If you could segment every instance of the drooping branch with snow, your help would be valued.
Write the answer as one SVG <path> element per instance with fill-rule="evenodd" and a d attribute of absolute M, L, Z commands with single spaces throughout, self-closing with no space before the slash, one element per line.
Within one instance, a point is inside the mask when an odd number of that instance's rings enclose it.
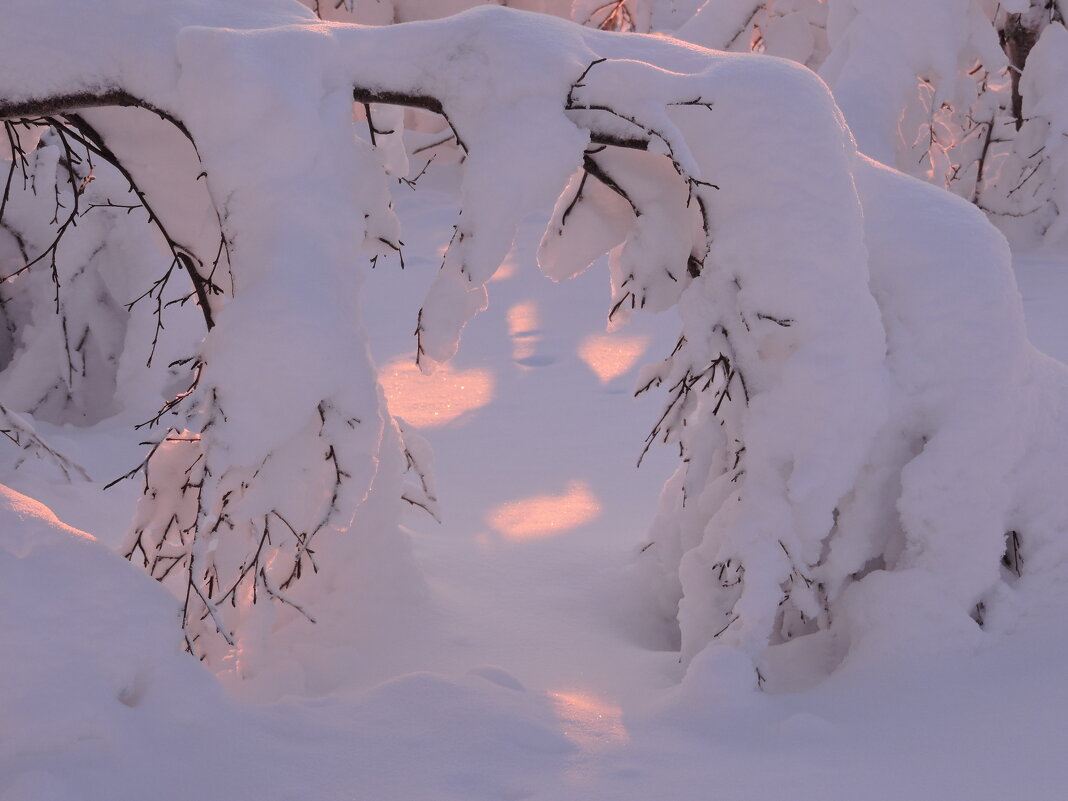
<path fill-rule="evenodd" d="M 0 43 L 0 117 L 63 119 L 123 176 L 160 227 L 157 243 L 191 279 L 179 295 L 199 305 L 207 331 L 181 366 L 188 383 L 155 417 L 142 497 L 126 551 L 180 596 L 188 649 L 216 663 L 234 657 L 250 672 L 267 636 L 293 619 L 323 620 L 324 595 L 352 593 L 348 578 L 364 539 L 393 535 L 402 503 L 433 507 L 433 483 L 404 488 L 403 469 L 424 473 L 425 454 L 414 439 L 405 447 L 381 395 L 361 324 L 361 260 L 402 248 L 385 176 L 405 173 L 396 105 L 440 114 L 464 154 L 460 217 L 416 322 L 417 358 L 426 372 L 454 356 L 464 325 L 489 303 L 486 283 L 507 255 L 522 219 L 557 201 L 538 258 L 551 278 L 569 278 L 609 251 L 614 325 L 633 312 L 678 306 L 683 326 L 675 352 L 643 376 L 643 386 L 668 389 L 665 410 L 650 438 L 678 444 L 681 456 L 647 552 L 667 614 L 678 616 L 686 661 L 711 644 L 731 643 L 767 672 L 768 646 L 819 631 L 860 649 L 868 620 L 893 629 L 895 601 L 937 605 L 949 621 L 995 621 L 1042 578 L 1041 553 L 1059 553 L 1068 508 L 1026 478 L 1063 461 L 1068 445 L 1042 425 L 1065 398 L 1065 375 L 1029 350 L 1002 239 L 968 206 L 863 158 L 826 85 L 805 68 L 778 59 L 717 53 L 655 37 L 613 34 L 548 17 L 490 7 L 443 20 L 379 27 L 327 23 L 291 2 L 159 3 L 120 13 L 106 0 L 89 3 L 119 47 L 79 48 L 80 30 L 61 2 L 19 1 Z M 63 45 L 47 70 L 17 62 L 3 40 L 30 32 Z M 1014 544 L 1017 583 L 1000 573 L 1008 531 Z M 949 232 L 965 230 L 975 246 L 946 254 Z M 354 123 L 372 132 L 373 145 L 354 136 Z"/>

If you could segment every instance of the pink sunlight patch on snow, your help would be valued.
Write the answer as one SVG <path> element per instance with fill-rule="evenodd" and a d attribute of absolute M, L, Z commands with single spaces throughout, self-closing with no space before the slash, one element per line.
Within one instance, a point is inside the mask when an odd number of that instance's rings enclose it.
<path fill-rule="evenodd" d="M 624 725 L 621 706 L 615 702 L 587 691 L 569 689 L 548 692 L 555 713 L 561 723 L 563 735 L 585 752 L 592 752 L 627 743 L 631 739 Z"/>
<path fill-rule="evenodd" d="M 493 373 L 485 369 L 458 370 L 443 364 L 430 376 L 423 375 L 411 357 L 401 357 L 382 365 L 380 379 L 392 414 L 417 427 L 426 428 L 450 424 L 466 414 L 490 403 L 494 399 L 495 385 Z"/>
<path fill-rule="evenodd" d="M 492 282 L 495 281 L 505 280 L 514 277 L 517 272 L 517 265 L 515 261 L 510 260 L 501 264 L 501 265 L 489 280 Z"/>
<path fill-rule="evenodd" d="M 601 511 L 601 504 L 586 481 L 572 480 L 562 495 L 539 495 L 502 504 L 491 511 L 487 519 L 490 526 L 509 540 L 518 541 L 551 538 L 588 523 L 597 518 Z"/>
<path fill-rule="evenodd" d="M 56 528 L 64 531 L 77 538 L 95 542 L 96 538 L 91 534 L 72 527 L 59 520 L 51 508 L 39 501 L 0 484 L 0 505 L 10 510 L 18 521 L 27 523 L 41 521 Z"/>
<path fill-rule="evenodd" d="M 649 337 L 645 335 L 631 336 L 612 334 L 594 334 L 585 338 L 579 346 L 578 353 L 583 362 L 595 373 L 602 384 L 606 384 L 632 369 L 649 345 Z"/>
<path fill-rule="evenodd" d="M 513 349 L 512 358 L 519 363 L 529 359 L 535 355 L 536 346 L 540 338 L 538 334 L 539 322 L 538 308 L 535 301 L 525 301 L 512 306 L 507 313 L 507 322 L 509 335 L 512 341 Z"/>

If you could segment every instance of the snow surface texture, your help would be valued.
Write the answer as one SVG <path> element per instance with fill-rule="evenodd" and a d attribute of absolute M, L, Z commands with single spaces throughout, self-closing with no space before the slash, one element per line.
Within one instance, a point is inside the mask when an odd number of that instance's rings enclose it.
<path fill-rule="evenodd" d="M 60 757 L 33 764 L 18 741 L 5 750 L 10 798 L 159 796 L 160 758 L 193 743 L 226 795 L 321 796 L 506 798 L 588 796 L 591 776 L 609 798 L 626 782 L 708 787 L 685 770 L 626 768 L 630 754 L 689 753 L 738 733 L 841 745 L 865 726 L 846 715 L 843 732 L 805 706 L 839 711 L 902 663 L 965 659 L 990 647 L 976 623 L 999 637 L 1063 602 L 1065 503 L 1046 477 L 1063 473 L 1065 369 L 1029 346 L 1004 242 L 972 208 L 861 157 L 826 87 L 809 72 L 783 61 L 716 54 L 654 38 L 607 36 L 552 19 L 489 9 L 438 22 L 378 29 L 325 25 L 290 4 L 184 3 L 124 15 L 110 60 L 73 46 L 52 72 L 25 69 L 13 41 L 0 57 L 6 97 L 17 101 L 121 87 L 180 119 L 191 134 L 207 177 L 180 202 L 201 210 L 181 238 L 201 268 L 213 263 L 212 212 L 227 256 L 183 418 L 149 458 L 147 489 L 124 550 L 183 563 L 182 608 L 131 569 L 10 494 L 5 561 L 52 577 L 9 584 L 32 613 L 3 619 L 43 670 L 15 661 L 8 687 L 30 699 L 18 717 L 42 721 L 35 753 L 58 750 L 66 724 L 47 699 L 63 668 L 39 635 L 51 620 L 87 666 L 69 697 L 88 701 L 93 722 Z M 459 191 L 460 218 L 420 314 L 416 354 L 427 371 L 452 356 L 528 215 L 561 196 L 540 247 L 544 271 L 563 279 L 611 247 L 612 318 L 677 304 L 684 328 L 678 349 L 641 381 L 676 391 L 656 434 L 680 444 L 685 461 L 666 488 L 652 544 L 641 557 L 669 618 L 677 610 L 687 671 L 682 684 L 628 710 L 635 734 L 613 700 L 560 683 L 543 661 L 536 691 L 502 668 L 479 667 L 462 680 L 407 671 L 477 666 L 460 626 L 444 638 L 432 625 L 450 591 L 422 585 L 397 526 L 405 460 L 425 461 L 425 448 L 406 442 L 386 411 L 361 325 L 363 278 L 351 262 L 363 244 L 386 253 L 400 245 L 383 174 L 403 162 L 352 140 L 352 85 L 395 96 L 436 98 L 466 155 Z M 593 486 L 579 479 L 488 517 L 503 537 L 531 534 L 515 521 L 561 496 L 584 522 L 597 516 Z M 680 678 L 672 654 L 613 644 L 637 663 L 607 678 L 605 656 L 587 681 L 660 687 Z M 322 698 L 249 708 L 229 699 L 171 645 L 166 618 L 185 619 L 190 649 L 206 656 L 236 692 L 266 699 L 294 692 Z M 190 688 L 180 707 L 169 694 L 144 727 L 164 722 L 148 754 L 122 738 L 124 714 L 176 685 Z M 45 41 L 81 34 L 59 3 L 13 7 Z M 840 666 L 836 679 L 792 705 L 750 693 L 759 679 L 771 690 L 802 689 Z M 1043 750 L 1010 742 L 1011 754 L 1035 768 L 1037 793 L 1056 775 Z M 281 757 L 314 742 L 314 764 L 280 780 Z M 286 580 L 316 553 L 321 575 L 295 598 Z M 154 195 L 190 175 L 153 176 L 152 158 L 135 156 Z M 648 151 L 603 156 L 590 141 L 642 140 Z M 533 337 L 529 310 L 512 318 L 512 337 Z M 631 636 L 670 641 L 671 631 L 630 625 Z M 614 640 L 575 623 L 576 643 Z M 978 770 L 968 790 L 1006 790 Z M 566 594 L 581 599 L 585 580 L 571 576 Z M 68 577 L 95 560 L 109 564 L 78 579 Z M 934 788 L 947 776 L 935 768 L 920 774 Z M 234 762 L 218 757 L 230 742 L 242 743 Z M 31 526 L 45 533 L 29 547 L 21 531 Z M 283 602 L 253 605 L 258 590 Z M 752 790 L 753 774 L 726 778 Z M 98 631 L 84 617 L 120 623 Z M 305 492 L 291 492 L 295 464 Z"/>

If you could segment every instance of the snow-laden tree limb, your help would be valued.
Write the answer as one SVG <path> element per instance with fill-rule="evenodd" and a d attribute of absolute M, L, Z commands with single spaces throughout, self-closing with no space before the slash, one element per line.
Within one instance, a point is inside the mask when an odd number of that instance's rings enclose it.
<path fill-rule="evenodd" d="M 99 22 L 91 48 L 62 3 L 17 1 L 0 39 L 0 105 L 86 120 L 214 291 L 205 296 L 213 324 L 196 350 L 188 386 L 161 414 L 128 552 L 160 579 L 177 584 L 190 649 L 213 660 L 236 659 L 251 670 L 269 632 L 295 619 L 327 620 L 313 599 L 345 586 L 363 539 L 392 533 L 401 503 L 434 506 L 432 483 L 408 493 L 401 478 L 406 465 L 423 474 L 419 443 L 405 445 L 384 404 L 360 324 L 362 283 L 356 257 L 401 249 L 384 175 L 404 162 L 382 120 L 382 105 L 414 106 L 443 116 L 465 153 L 460 218 L 417 320 L 417 358 L 426 371 L 455 354 L 464 325 L 489 303 L 486 283 L 506 257 L 523 217 L 557 201 L 539 256 L 546 274 L 569 278 L 610 250 L 614 324 L 633 311 L 679 306 L 683 326 L 677 349 L 641 383 L 670 390 L 651 438 L 678 443 L 683 462 L 668 486 L 648 559 L 660 565 L 666 606 L 679 617 L 685 660 L 712 644 L 730 644 L 766 667 L 769 645 L 821 630 L 860 644 L 868 617 L 883 615 L 897 594 L 911 594 L 962 621 L 982 603 L 984 624 L 1012 605 L 999 564 L 1010 531 L 1024 587 L 1031 553 L 1057 552 L 1068 509 L 1011 477 L 1024 463 L 1023 443 L 1049 442 L 1042 469 L 1061 463 L 1068 447 L 1039 422 L 1064 398 L 1063 372 L 1039 360 L 1027 347 L 1003 242 L 968 207 L 864 160 L 826 86 L 808 70 L 780 60 L 716 53 L 655 37 L 614 35 L 546 17 L 489 8 L 438 21 L 377 28 L 325 23 L 286 2 L 147 3 L 133 11 L 93 0 L 85 13 Z M 45 41 L 58 56 L 46 69 L 17 60 L 13 36 Z M 353 137 L 353 102 L 364 106 L 375 147 Z M 1018 405 L 1041 410 L 997 431 L 996 423 Z M 106 98 L 138 98 L 140 110 L 96 108 Z M 185 149 L 172 168 L 161 151 L 179 140 Z M 978 436 L 990 436 L 994 460 L 974 451 Z M 976 244 L 946 255 L 957 234 Z M 984 502 L 957 516 L 972 491 Z"/>

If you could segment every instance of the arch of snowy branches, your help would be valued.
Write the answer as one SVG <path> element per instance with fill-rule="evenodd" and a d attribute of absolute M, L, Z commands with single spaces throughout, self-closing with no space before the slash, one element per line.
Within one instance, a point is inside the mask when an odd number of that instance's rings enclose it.
<path fill-rule="evenodd" d="M 969 204 L 863 157 L 824 84 L 805 68 L 778 59 L 720 53 L 658 37 L 604 33 L 550 17 L 489 7 L 439 21 L 376 27 L 325 23 L 292 2 L 86 0 L 75 15 L 64 2 L 17 0 L 7 6 L 0 42 L 0 110 L 11 146 L 2 220 L 5 295 L 40 273 L 48 312 L 61 311 L 65 357 L 59 374 L 22 394 L 60 387 L 70 405 L 87 370 L 87 336 L 130 336 L 96 327 L 73 279 L 60 289 L 55 260 L 66 218 L 78 225 L 78 205 L 93 159 L 114 165 L 137 199 L 107 211 L 117 221 L 143 205 L 172 264 L 145 293 L 160 311 L 170 299 L 199 305 L 206 334 L 169 372 L 184 384 L 154 419 L 142 498 L 125 551 L 179 595 L 188 649 L 211 662 L 279 627 L 317 618 L 317 601 L 350 580 L 353 561 L 404 558 L 395 521 L 403 498 L 432 508 L 432 487 L 405 485 L 406 467 L 421 475 L 422 448 L 390 419 L 360 323 L 361 261 L 401 247 L 385 177 L 408 173 L 399 131 L 402 106 L 443 114 L 463 151 L 462 216 L 417 320 L 419 364 L 429 371 L 455 354 L 463 325 L 487 305 L 486 282 L 503 261 L 523 216 L 556 202 L 538 257 L 548 277 L 567 279 L 609 252 L 614 316 L 678 305 L 683 327 L 674 353 L 644 373 L 641 383 L 666 390 L 665 409 L 650 438 L 678 444 L 681 455 L 644 554 L 666 618 L 679 620 L 684 662 L 711 646 L 744 652 L 760 670 L 787 641 L 823 642 L 837 656 L 863 648 L 870 630 L 909 631 L 936 618 L 946 632 L 1003 624 L 1050 592 L 1065 551 L 1068 498 L 1049 478 L 1065 469 L 1068 383 L 1064 369 L 1030 347 L 1004 239 Z M 61 230 L 36 243 L 21 221 L 43 202 Z M 49 158 L 56 189 L 30 198 L 20 177 Z M 33 425 L 18 412 L 19 382 L 7 382 L 2 412 L 30 437 Z M 374 146 L 353 136 L 353 103 L 368 104 Z M 14 333 L 6 358 L 25 362 Z"/>

